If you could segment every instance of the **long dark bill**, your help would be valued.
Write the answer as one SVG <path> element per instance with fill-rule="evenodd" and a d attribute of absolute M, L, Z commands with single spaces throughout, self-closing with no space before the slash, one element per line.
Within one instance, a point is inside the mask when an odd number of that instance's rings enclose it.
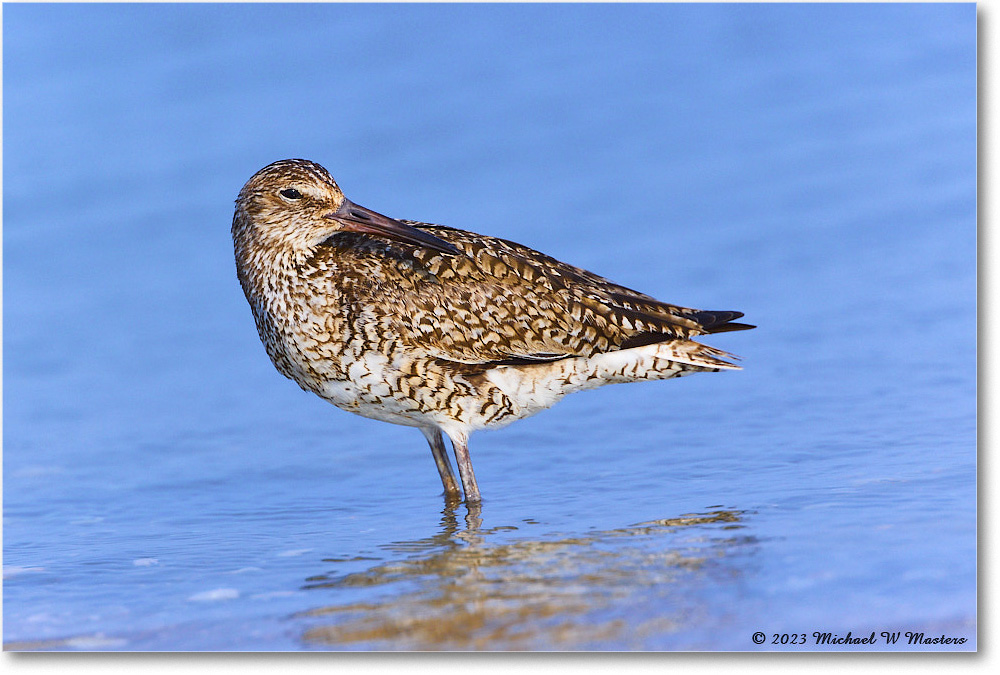
<path fill-rule="evenodd" d="M 338 210 L 325 216 L 338 222 L 343 226 L 342 230 L 381 236 L 394 240 L 424 247 L 450 254 L 457 254 L 461 251 L 450 243 L 416 228 L 366 208 L 357 205 L 346 199 Z"/>

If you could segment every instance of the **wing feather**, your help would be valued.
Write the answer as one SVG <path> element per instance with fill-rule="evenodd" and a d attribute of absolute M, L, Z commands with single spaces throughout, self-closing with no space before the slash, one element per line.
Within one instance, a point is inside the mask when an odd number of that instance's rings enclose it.
<path fill-rule="evenodd" d="M 411 221 L 404 221 L 455 245 L 465 254 L 458 256 L 405 244 L 380 242 L 361 235 L 334 236 L 329 243 L 343 256 L 377 256 L 381 265 L 397 265 L 399 274 L 388 274 L 355 284 L 353 292 L 368 295 L 360 301 L 391 302 L 405 311 L 394 312 L 392 330 L 412 348 L 423 350 L 428 356 L 461 363 L 532 363 L 593 354 L 672 340 L 685 340 L 706 333 L 740 329 L 747 325 L 727 323 L 743 315 L 738 312 L 708 312 L 667 304 L 514 242 L 479 235 L 452 228 Z M 727 353 L 712 349 L 713 357 L 726 358 Z"/>

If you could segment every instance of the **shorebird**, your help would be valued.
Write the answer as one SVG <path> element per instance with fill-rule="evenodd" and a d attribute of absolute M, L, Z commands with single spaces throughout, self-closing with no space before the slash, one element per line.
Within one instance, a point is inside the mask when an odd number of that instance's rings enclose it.
<path fill-rule="evenodd" d="M 516 243 L 445 226 L 391 218 L 350 202 L 325 168 L 308 160 L 288 159 L 272 163 L 252 176 L 238 195 L 232 229 L 238 277 L 252 311 L 260 338 L 275 368 L 303 388 L 345 410 L 374 419 L 419 428 L 428 440 L 448 501 L 462 498 L 441 435 L 451 440 L 467 504 L 482 500 L 468 450 L 468 434 L 479 429 L 500 427 L 550 407 L 568 393 L 614 383 L 666 379 L 697 372 L 737 369 L 732 355 L 693 340 L 698 335 L 754 328 L 734 321 L 742 312 L 698 310 L 667 304 Z"/>

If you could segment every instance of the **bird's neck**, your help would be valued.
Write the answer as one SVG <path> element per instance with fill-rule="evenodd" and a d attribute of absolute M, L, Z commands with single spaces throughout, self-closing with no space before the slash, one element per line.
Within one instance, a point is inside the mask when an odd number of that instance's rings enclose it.
<path fill-rule="evenodd" d="M 238 277 L 247 299 L 254 308 L 264 309 L 266 304 L 273 303 L 276 299 L 287 298 L 291 290 L 291 286 L 298 281 L 297 268 L 305 255 L 288 246 L 263 245 L 259 242 L 234 240 L 235 256 Z"/>

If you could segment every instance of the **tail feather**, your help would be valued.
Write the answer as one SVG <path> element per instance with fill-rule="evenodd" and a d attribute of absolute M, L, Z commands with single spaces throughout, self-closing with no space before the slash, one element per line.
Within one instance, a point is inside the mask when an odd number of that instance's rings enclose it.
<path fill-rule="evenodd" d="M 660 344 L 661 352 L 667 352 L 661 355 L 678 362 L 702 368 L 732 370 L 740 370 L 742 367 L 731 362 L 740 358 L 734 354 L 690 340 L 677 340 Z"/>

